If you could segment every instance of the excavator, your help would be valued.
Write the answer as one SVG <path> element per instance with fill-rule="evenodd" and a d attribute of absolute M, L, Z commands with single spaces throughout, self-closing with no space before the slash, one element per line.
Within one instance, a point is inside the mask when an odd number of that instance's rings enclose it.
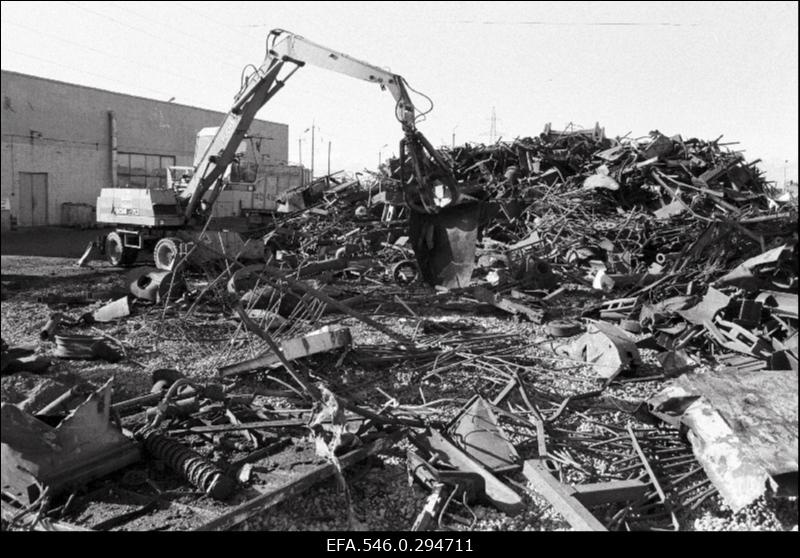
<path fill-rule="evenodd" d="M 457 183 L 451 166 L 416 127 L 420 115 L 409 94 L 410 86 L 402 76 L 317 44 L 285 30 L 275 29 L 267 35 L 266 58 L 259 67 L 248 65 L 243 72 L 240 89 L 229 112 L 190 173 L 168 190 L 135 190 L 120 188 L 103 189 L 98 200 L 98 221 L 115 225 L 117 229 L 105 239 L 106 257 L 115 265 L 131 263 L 136 252 L 154 243 L 155 266 L 169 270 L 179 254 L 189 253 L 194 245 L 209 247 L 208 253 L 217 252 L 243 254 L 247 251 L 246 230 L 232 226 L 230 221 L 219 224 L 214 238 L 214 219 L 209 220 L 210 211 L 225 186 L 225 172 L 237 159 L 237 151 L 257 113 L 285 84 L 296 71 L 309 64 L 375 84 L 392 95 L 395 101 L 395 116 L 401 126 L 403 135 L 399 145 L 399 176 L 404 202 L 409 209 L 409 234 L 422 276 L 429 284 L 449 287 L 466 286 L 473 269 L 480 205 L 469 189 Z"/>

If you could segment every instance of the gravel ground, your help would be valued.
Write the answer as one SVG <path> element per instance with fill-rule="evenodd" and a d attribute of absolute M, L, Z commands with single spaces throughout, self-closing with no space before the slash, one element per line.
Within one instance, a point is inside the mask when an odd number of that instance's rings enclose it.
<path fill-rule="evenodd" d="M 114 375 L 114 400 L 120 400 L 150 391 L 149 371 L 160 367 L 176 367 L 192 378 L 213 378 L 219 365 L 255 354 L 257 344 L 243 341 L 233 346 L 229 340 L 237 330 L 237 323 L 211 312 L 194 316 L 190 327 L 177 316 L 143 304 L 135 309 L 133 316 L 116 324 L 77 328 L 74 333 L 100 331 L 122 342 L 128 357 L 118 364 L 57 360 L 47 375 L 18 374 L 2 377 L 0 396 L 4 402 L 19 403 L 36 392 L 44 403 L 52 386 L 88 382 L 96 386 Z M 292 530 L 402 530 L 410 528 L 427 495 L 408 483 L 405 467 L 405 441 L 390 450 L 346 471 L 356 523 L 348 526 L 348 515 L 340 488 L 333 478 L 321 483 L 244 524 L 243 529 Z M 49 307 L 36 299 L 54 293 L 69 295 L 123 288 L 125 272 L 98 262 L 90 269 L 75 267 L 73 259 L 20 256 L 2 256 L 2 338 L 11 345 L 32 345 L 43 355 L 52 352 L 54 344 L 38 341 L 39 328 L 56 308 L 75 317 L 101 304 L 72 307 Z M 460 313 L 427 305 L 428 291 L 411 289 L 401 294 L 410 311 L 386 298 L 380 307 L 371 306 L 377 320 L 408 336 L 418 335 L 434 321 L 450 329 L 461 328 L 473 335 L 514 334 L 512 345 L 540 363 L 542 374 L 524 378 L 537 388 L 565 396 L 590 391 L 598 386 L 591 369 L 555 358 L 553 349 L 569 340 L 554 341 L 546 336 L 543 327 L 490 313 Z M 412 381 L 413 362 L 366 370 L 353 365 L 334 366 L 340 355 L 329 355 L 313 361 L 311 369 L 358 400 L 379 407 L 391 397 L 405 405 L 421 405 L 434 400 L 444 400 L 430 417 L 444 420 L 451 417 L 477 391 L 500 389 L 471 371 L 459 368 L 419 381 Z M 797 530 L 797 501 L 766 497 L 733 515 L 716 495 L 682 520 L 681 530 Z M 470 527 L 448 517 L 447 528 L 485 530 L 570 530 L 568 526 L 543 499 L 529 492 L 524 495 L 526 510 L 515 518 L 481 505 L 472 506 L 476 521 Z M 603 394 L 630 403 L 640 402 L 663 387 L 663 380 L 611 385 Z M 351 327 L 356 347 L 380 346 L 389 339 L 353 319 L 331 316 L 324 319 Z M 564 314 L 574 305 L 595 301 L 590 293 L 576 292 L 558 301 Z M 594 427 L 576 414 L 563 423 L 577 432 L 592 432 Z M 639 375 L 651 375 L 657 370 L 652 352 L 642 351 L 645 364 Z M 624 424 L 632 418 L 626 413 L 610 411 L 597 417 Z M 462 508 L 457 514 L 468 520 L 471 512 Z M 532 450 L 519 449 L 525 458 Z"/>

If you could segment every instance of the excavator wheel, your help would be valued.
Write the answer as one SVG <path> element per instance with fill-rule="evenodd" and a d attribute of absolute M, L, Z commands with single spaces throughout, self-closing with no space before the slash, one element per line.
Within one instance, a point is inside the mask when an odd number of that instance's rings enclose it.
<path fill-rule="evenodd" d="M 105 254 L 108 262 L 113 266 L 118 266 L 127 267 L 134 264 L 138 256 L 138 250 L 134 248 L 125 247 L 122 236 L 118 232 L 113 232 L 108 234 L 105 240 Z"/>
<path fill-rule="evenodd" d="M 173 237 L 166 237 L 159 240 L 154 247 L 153 253 L 156 267 L 161 270 L 172 271 L 179 256 L 180 252 L 180 246 L 182 242 L 180 239 Z"/>

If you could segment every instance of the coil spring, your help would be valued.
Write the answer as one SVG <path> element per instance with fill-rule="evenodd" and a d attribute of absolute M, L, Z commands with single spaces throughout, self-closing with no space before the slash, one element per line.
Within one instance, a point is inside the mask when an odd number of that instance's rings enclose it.
<path fill-rule="evenodd" d="M 180 474 L 194 486 L 201 489 L 207 494 L 217 499 L 224 499 L 231 495 L 235 484 L 222 470 L 191 449 L 172 439 L 152 431 L 144 435 L 143 441 L 147 451 L 157 458 L 166 462 L 168 466 Z"/>

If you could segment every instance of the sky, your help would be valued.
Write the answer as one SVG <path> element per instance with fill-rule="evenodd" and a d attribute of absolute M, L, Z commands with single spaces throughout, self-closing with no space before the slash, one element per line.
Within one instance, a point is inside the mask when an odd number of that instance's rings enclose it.
<path fill-rule="evenodd" d="M 2 68 L 69 82 L 227 112 L 239 87 L 243 66 L 263 62 L 268 31 L 280 27 L 337 51 L 402 75 L 413 88 L 428 96 L 435 106 L 418 127 L 434 145 L 480 143 L 538 135 L 549 122 L 557 130 L 568 126 L 593 127 L 598 121 L 609 136 L 643 136 L 653 129 L 666 134 L 734 142 L 749 161 L 760 159 L 769 179 L 780 182 L 798 177 L 798 3 L 790 2 L 194 2 L 2 2 Z M 391 95 L 372 84 L 308 65 L 300 69 L 259 113 L 257 118 L 289 124 L 289 161 L 310 166 L 312 125 L 315 132 L 315 175 L 326 173 L 329 142 L 331 171 L 375 169 L 380 159 L 397 153 L 402 134 Z M 429 101 L 416 95 L 416 106 L 426 110 Z"/>

